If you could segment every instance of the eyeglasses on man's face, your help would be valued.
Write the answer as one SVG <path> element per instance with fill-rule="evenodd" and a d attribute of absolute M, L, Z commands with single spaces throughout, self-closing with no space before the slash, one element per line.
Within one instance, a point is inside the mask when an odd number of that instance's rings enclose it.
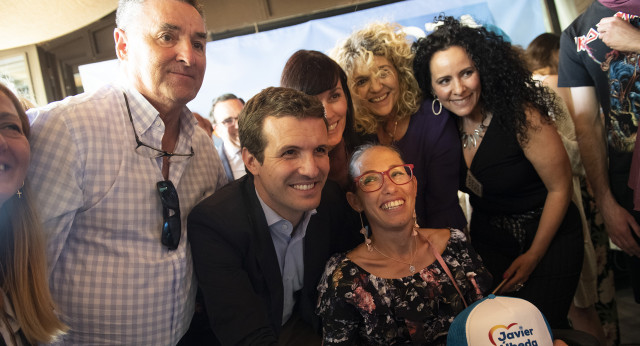
<path fill-rule="evenodd" d="M 179 201 L 178 195 L 173 183 L 169 180 L 166 180 L 157 182 L 157 190 L 161 199 L 163 210 L 163 222 L 161 236 L 161 243 L 170 250 L 176 250 L 179 244 L 181 235 L 181 223 Z"/>
<path fill-rule="evenodd" d="M 126 93 L 123 92 L 124 97 L 130 121 L 133 128 L 135 139 L 137 145 L 135 149 L 136 153 L 140 155 L 145 157 L 152 158 L 167 157 L 170 162 L 174 162 L 183 161 L 195 155 L 192 146 L 190 149 L 190 153 L 178 153 L 168 152 L 164 150 L 153 147 L 141 141 L 137 133 L 132 117 Z"/>
<path fill-rule="evenodd" d="M 237 123 L 238 121 L 238 116 L 234 116 L 236 117 L 229 117 L 224 119 L 221 123 L 227 127 L 229 127 Z"/>
<path fill-rule="evenodd" d="M 413 177 L 413 164 L 405 164 L 391 167 L 391 168 L 383 172 L 367 172 L 355 178 L 354 181 L 359 188 L 364 192 L 373 192 L 382 188 L 384 181 L 384 176 L 388 177 L 390 181 L 397 185 L 403 185 L 409 183 Z"/>

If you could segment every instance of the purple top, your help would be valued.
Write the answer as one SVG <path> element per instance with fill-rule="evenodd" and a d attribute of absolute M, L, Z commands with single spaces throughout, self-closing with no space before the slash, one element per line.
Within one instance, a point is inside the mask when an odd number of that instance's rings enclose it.
<path fill-rule="evenodd" d="M 423 101 L 419 110 L 411 117 L 407 132 L 401 139 L 393 144 L 400 150 L 404 162 L 414 164 L 414 173 L 418 182 L 418 188 L 416 204 L 416 213 L 420 227 L 437 228 L 451 228 L 464 229 L 468 223 L 460 206 L 457 193 L 459 181 L 460 159 L 461 146 L 455 120 L 444 107 L 439 115 L 435 115 L 431 110 L 432 99 L 428 98 Z M 377 141 L 377 136 L 373 135 L 366 139 Z"/>

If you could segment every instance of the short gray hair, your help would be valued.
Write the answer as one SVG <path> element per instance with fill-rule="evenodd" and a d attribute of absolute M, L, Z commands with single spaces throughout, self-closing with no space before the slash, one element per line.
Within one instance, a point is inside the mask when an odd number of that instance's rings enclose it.
<path fill-rule="evenodd" d="M 369 142 L 371 143 L 366 143 L 356 148 L 352 155 L 348 165 L 348 175 L 350 184 L 348 186 L 348 191 L 355 192 L 355 185 L 353 182 L 356 177 L 356 164 L 364 153 L 375 148 L 384 148 L 389 150 L 395 153 L 400 157 L 403 162 L 402 155 L 398 148 L 394 146 L 390 145 L 385 145 Z"/>
<path fill-rule="evenodd" d="M 131 16 L 135 7 L 142 5 L 146 0 L 119 0 L 118 7 L 116 11 L 116 26 L 121 29 L 126 30 L 126 28 L 130 23 L 132 19 Z M 188 4 L 195 8 L 200 15 L 204 19 L 204 14 L 202 6 L 198 0 L 175 0 L 178 1 L 183 2 Z"/>

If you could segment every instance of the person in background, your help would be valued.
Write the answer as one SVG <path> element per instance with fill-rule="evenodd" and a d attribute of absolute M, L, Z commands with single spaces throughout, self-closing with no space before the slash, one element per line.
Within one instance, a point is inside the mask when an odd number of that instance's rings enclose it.
<path fill-rule="evenodd" d="M 248 101 L 239 118 L 239 132 L 243 160 L 249 174 L 232 182 L 196 206 L 189 216 L 189 239 L 192 246 L 195 270 L 214 334 L 221 345 L 320 345 L 319 321 L 314 312 L 317 296 L 316 287 L 326 262 L 333 253 L 346 250 L 357 244 L 357 229 L 343 194 L 337 184 L 327 180 L 329 169 L 328 125 L 322 104 L 317 98 L 293 89 L 269 87 L 263 90 Z"/>
<path fill-rule="evenodd" d="M 242 158 L 238 130 L 238 118 L 244 106 L 244 101 L 233 94 L 223 94 L 215 99 L 212 104 L 210 115 L 215 128 L 215 134 L 220 137 L 223 141 L 215 141 L 216 147 L 223 164 L 228 180 L 232 181 L 246 175 L 245 167 Z"/>
<path fill-rule="evenodd" d="M 196 288 L 190 247 L 187 241 L 186 217 L 194 205 L 227 182 L 221 163 L 209 137 L 197 127 L 197 121 L 185 105 L 196 96 L 204 78 L 206 30 L 200 6 L 196 1 L 160 0 L 152 1 L 120 0 L 116 14 L 115 46 L 120 72 L 118 81 L 103 86 L 94 92 L 81 94 L 28 112 L 33 121 L 31 141 L 32 161 L 29 173 L 48 238 L 49 284 L 62 319 L 71 329 L 61 340 L 62 344 L 176 345 L 186 331 L 193 316 Z"/>
<path fill-rule="evenodd" d="M 47 277 L 46 244 L 45 238 L 35 206 L 35 199 L 29 187 L 30 183 L 26 178 L 30 157 L 30 149 L 28 140 L 30 129 L 29 122 L 20 102 L 7 86 L 0 82 L 0 317 L 0 344 L 12 346 L 27 345 L 50 342 L 68 329 L 59 319 L 54 312 L 55 306 L 50 294 Z"/>
<path fill-rule="evenodd" d="M 566 151 L 550 116 L 559 112 L 549 100 L 551 96 L 545 88 L 535 83 L 519 54 L 500 37 L 482 28 L 468 28 L 452 17 L 439 16 L 443 24 L 425 38 L 419 39 L 414 45 L 416 56 L 413 67 L 423 93 L 434 92 L 444 106 L 457 118 L 462 146 L 463 167 L 460 174 L 462 191 L 469 193 L 473 210 L 470 226 L 471 242 L 492 274 L 498 293 L 507 292 L 530 301 L 540 309 L 548 319 L 552 328 L 568 328 L 567 314 L 578 283 L 583 261 L 583 246 L 579 212 L 571 200 L 571 169 Z"/>
<path fill-rule="evenodd" d="M 199 113 L 193 112 L 194 117 L 196 118 L 198 122 L 198 126 L 204 130 L 206 134 L 210 136 L 208 137 L 213 137 L 213 127 L 210 121 L 201 116 Z"/>
<path fill-rule="evenodd" d="M 396 146 L 400 150 L 403 160 L 415 164 L 418 184 L 416 210 L 418 222 L 421 226 L 434 228 L 451 227 L 465 230 L 467 222 L 460 206 L 457 193 L 460 161 L 459 151 L 460 145 L 454 121 L 436 99 L 424 98 L 413 75 L 412 67 L 413 55 L 410 44 L 398 25 L 383 23 L 372 23 L 355 32 L 335 47 L 331 54 L 347 74 L 350 92 L 354 99 L 356 130 L 364 135 L 363 142 L 369 141 Z"/>
<path fill-rule="evenodd" d="M 628 272 L 636 303 L 640 303 L 640 208 L 634 208 L 634 189 L 639 190 L 637 186 L 630 188 L 629 181 L 640 174 L 640 168 L 632 169 L 632 159 L 637 141 L 638 120 L 640 113 L 637 106 L 637 96 L 640 91 L 638 60 L 640 33 L 640 1 L 625 1 L 599 0 L 593 2 L 561 35 L 558 85 L 571 101 L 573 106 L 570 110 L 574 121 L 582 159 L 589 184 L 593 191 L 595 202 L 601 213 L 605 229 L 611 241 L 630 256 L 623 257 L 627 263 Z M 601 111 L 604 115 L 604 123 L 601 118 Z"/>
<path fill-rule="evenodd" d="M 449 326 L 454 317 L 468 305 L 481 298 L 491 285 L 492 278 L 479 257 L 469 245 L 463 232 L 455 229 L 421 229 L 416 223 L 414 213 L 417 191 L 417 182 L 413 172 L 413 165 L 404 163 L 397 150 L 387 146 L 365 145 L 356 150 L 349 166 L 351 186 L 346 198 L 354 210 L 365 215 L 369 223 L 369 230 L 361 226 L 365 241 L 349 252 L 334 255 L 329 261 L 318 288 L 320 296 L 317 312 L 322 317 L 324 345 L 385 345 L 410 343 L 414 345 L 441 345 L 445 343 Z"/>
<path fill-rule="evenodd" d="M 558 103 L 556 108 L 560 109 L 562 113 L 558 116 L 552 115 L 570 160 L 573 174 L 573 189 L 572 200 L 576 205 L 580 213 L 582 225 L 584 244 L 584 261 L 579 283 L 569 311 L 569 318 L 574 329 L 581 330 L 595 336 L 602 345 L 606 344 L 604 333 L 595 305 L 598 300 L 597 265 L 596 254 L 592 243 L 590 222 L 587 220 L 583 204 L 582 190 L 586 189 L 585 171 L 581 160 L 573 122 L 565 101 L 558 94 L 557 79 L 560 43 L 560 36 L 552 33 L 543 33 L 535 38 L 527 47 L 523 54 L 534 80 L 540 81 L 555 97 L 550 101 Z M 606 256 L 599 260 L 606 262 Z M 606 265 L 600 263 L 601 268 Z"/>
<path fill-rule="evenodd" d="M 354 115 L 353 104 L 347 81 L 347 76 L 336 62 L 321 52 L 310 50 L 299 50 L 290 57 L 285 65 L 281 77 L 281 86 L 291 88 L 302 91 L 309 95 L 316 96 L 323 104 L 325 111 L 325 115 L 329 123 L 329 152 L 330 164 L 329 179 L 335 181 L 346 191 L 348 184 L 348 175 L 347 168 L 350 156 L 358 140 L 355 133 Z"/>

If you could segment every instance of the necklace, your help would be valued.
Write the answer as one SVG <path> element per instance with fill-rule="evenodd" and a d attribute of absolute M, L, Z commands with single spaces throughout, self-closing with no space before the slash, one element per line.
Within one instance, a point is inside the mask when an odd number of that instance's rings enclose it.
<path fill-rule="evenodd" d="M 461 132 L 460 137 L 462 145 L 464 149 L 471 149 L 471 147 L 476 148 L 478 144 L 478 141 L 482 138 L 486 128 L 483 121 L 487 118 L 484 116 L 478 127 L 471 133 L 467 133 L 462 130 L 462 125 L 460 132 Z"/>
<path fill-rule="evenodd" d="M 393 132 L 388 132 L 387 130 L 387 133 L 392 141 L 390 141 L 392 144 L 395 138 L 395 134 L 397 129 L 398 121 L 396 117 L 396 120 L 394 122 L 394 127 Z M 385 127 L 385 132 L 386 130 L 386 125 Z"/>
<path fill-rule="evenodd" d="M 416 239 L 417 233 L 417 223 L 412 231 L 412 235 L 414 239 L 414 249 L 411 260 L 410 262 L 403 261 L 392 257 L 385 254 L 376 248 L 376 246 L 372 244 L 372 248 L 381 255 L 387 258 L 400 263 L 407 264 L 409 265 L 409 270 L 412 275 L 416 272 L 416 268 L 413 264 L 417 251 L 417 237 Z"/>

